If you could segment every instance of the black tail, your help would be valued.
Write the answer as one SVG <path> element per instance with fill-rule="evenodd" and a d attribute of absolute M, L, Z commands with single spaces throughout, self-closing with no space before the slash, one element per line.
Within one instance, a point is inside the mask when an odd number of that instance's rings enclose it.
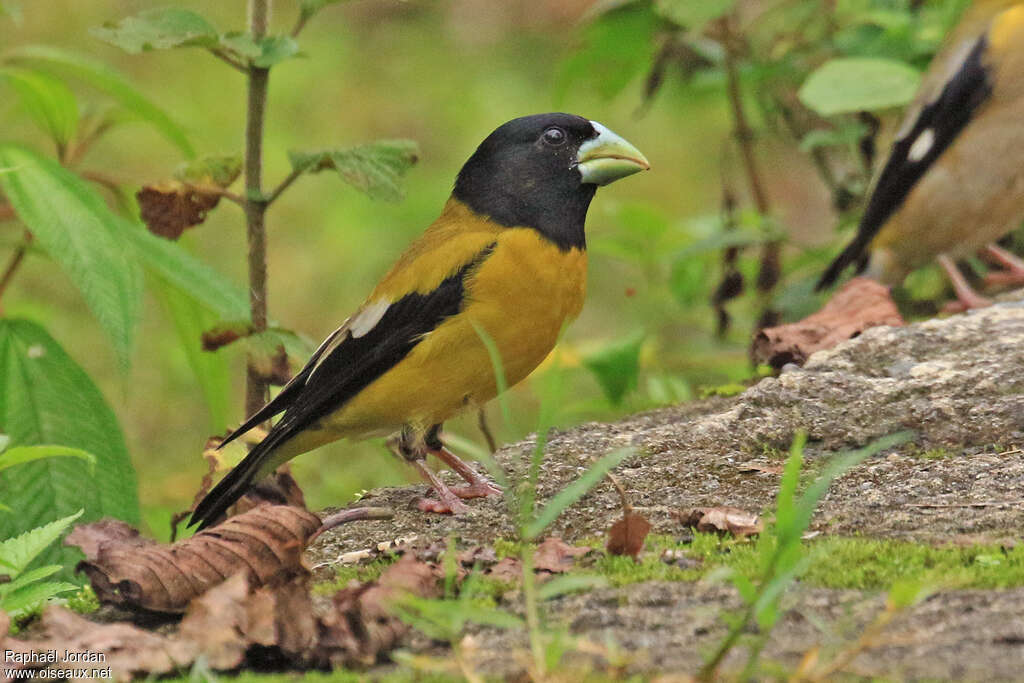
<path fill-rule="evenodd" d="M 866 248 L 870 239 L 864 240 L 859 234 L 832 262 L 825 271 L 815 286 L 815 292 L 820 291 L 834 284 L 846 268 L 852 264 L 857 264 L 858 273 L 864 270 L 867 264 Z"/>
<path fill-rule="evenodd" d="M 260 443 L 209 492 L 197 506 L 190 519 L 189 526 L 199 525 L 197 530 L 203 530 L 214 523 L 240 498 L 251 488 L 260 472 L 262 466 L 279 440 L 269 436 Z"/>

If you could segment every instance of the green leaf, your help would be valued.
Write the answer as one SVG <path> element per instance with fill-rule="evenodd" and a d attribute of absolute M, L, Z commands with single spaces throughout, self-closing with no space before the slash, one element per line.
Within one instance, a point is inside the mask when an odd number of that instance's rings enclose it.
<path fill-rule="evenodd" d="M 80 586 L 65 582 L 44 582 L 27 585 L 5 596 L 0 602 L 0 608 L 14 618 L 35 612 L 43 606 L 47 601 L 61 593 L 80 590 Z"/>
<path fill-rule="evenodd" d="M 300 49 L 298 43 L 289 36 L 269 36 L 262 39 L 259 43 L 260 53 L 253 59 L 253 64 L 257 67 L 268 68 L 278 63 L 300 55 Z"/>
<path fill-rule="evenodd" d="M 118 218 L 108 208 L 101 197 L 81 179 L 55 162 L 21 146 L 5 144 L 0 146 L 0 167 L 7 167 L 11 172 L 0 174 L 0 186 L 19 217 L 32 232 L 40 246 L 61 266 L 81 292 L 85 301 L 113 342 L 114 350 L 123 367 L 128 367 L 136 325 L 141 314 L 142 271 L 126 250 Z"/>
<path fill-rule="evenodd" d="M 37 446 L 22 446 L 12 448 L 0 454 L 0 472 L 13 466 L 52 457 L 73 457 L 81 459 L 94 466 L 96 462 L 95 456 L 83 450 L 59 445 L 41 445 Z"/>
<path fill-rule="evenodd" d="M 0 78 L 17 93 L 22 106 L 36 124 L 55 141 L 58 146 L 63 148 L 75 137 L 79 119 L 79 111 L 75 96 L 63 82 L 46 74 L 25 69 L 12 67 L 0 67 Z"/>
<path fill-rule="evenodd" d="M 373 198 L 388 201 L 400 201 L 404 195 L 399 180 L 418 159 L 418 146 L 412 140 L 383 140 L 343 149 L 324 150 L 311 152 L 288 152 L 293 169 L 299 172 L 315 173 L 325 169 L 335 169 L 345 182 Z"/>
<path fill-rule="evenodd" d="M 125 18 L 118 22 L 110 22 L 101 27 L 92 29 L 91 33 L 98 38 L 132 54 L 157 49 L 167 49 L 181 47 L 215 47 L 218 42 L 218 31 L 214 26 L 198 13 L 180 8 L 162 8 L 143 11 L 137 15 Z"/>
<path fill-rule="evenodd" d="M 174 177 L 183 182 L 201 186 L 211 184 L 224 189 L 229 186 L 241 175 L 243 162 L 241 155 L 229 155 L 206 156 L 183 163 L 174 172 Z"/>
<path fill-rule="evenodd" d="M 565 100 L 569 87 L 580 81 L 595 89 L 603 99 L 611 99 L 617 95 L 637 76 L 649 69 L 655 54 L 655 34 L 659 20 L 647 3 L 630 3 L 601 14 L 585 28 L 582 36 L 583 48 L 577 51 L 561 65 L 556 83 L 555 101 Z"/>
<path fill-rule="evenodd" d="M 51 545 L 60 538 L 72 523 L 84 514 L 81 508 L 78 512 L 26 531 L 16 536 L 12 535 L 0 542 L 0 558 L 6 566 L 12 568 L 13 574 L 12 578 L 16 578 L 24 572 L 27 567 Z"/>
<path fill-rule="evenodd" d="M 682 27 L 697 31 L 710 21 L 717 19 L 731 12 L 737 0 L 656 0 L 654 7 L 658 15 Z"/>
<path fill-rule="evenodd" d="M 635 448 L 622 448 L 608 453 L 592 465 L 586 472 L 573 482 L 553 496 L 535 518 L 524 527 L 523 536 L 525 540 L 532 540 L 536 538 L 566 509 L 585 495 L 591 489 L 604 478 L 605 474 L 616 467 L 625 459 L 637 453 Z"/>
<path fill-rule="evenodd" d="M 819 114 L 824 116 L 904 106 L 912 100 L 920 84 L 920 74 L 914 69 L 901 61 L 868 57 L 844 57 L 829 60 L 809 75 L 799 90 L 798 96 L 802 103 Z"/>
<path fill-rule="evenodd" d="M 59 572 L 63 569 L 60 565 L 49 565 L 19 573 L 15 578 L 7 583 L 0 583 L 0 600 L 4 596 L 13 592 L 33 582 L 41 580 Z M 10 566 L 6 564 L 3 566 Z"/>
<path fill-rule="evenodd" d="M 237 286 L 227 278 L 195 257 L 179 244 L 154 235 L 141 226 L 123 221 L 127 224 L 122 232 L 127 242 L 132 246 L 147 270 L 158 276 L 168 284 L 188 295 L 224 319 L 249 319 L 248 300 L 243 289 Z"/>
<path fill-rule="evenodd" d="M 0 538 L 8 538 L 44 523 L 83 509 L 86 522 L 110 515 L 134 524 L 139 518 L 135 476 L 121 430 L 112 411 L 90 378 L 37 323 L 19 319 L 2 319 L 0 323 L 0 423 L 17 446 L 60 444 L 93 453 L 96 459 L 95 469 L 79 458 L 48 458 L 9 469 L 0 474 L 0 499 L 17 514 L 0 516 Z M 67 565 L 81 555 L 70 549 L 54 549 L 46 554 L 47 562 Z"/>
<path fill-rule="evenodd" d="M 168 116 L 163 110 L 142 94 L 122 75 L 101 62 L 85 56 L 58 48 L 40 45 L 28 45 L 15 48 L 5 53 L 6 59 L 17 62 L 27 62 L 38 68 L 44 68 L 59 75 L 71 76 L 108 95 L 130 113 L 152 126 L 168 140 L 180 149 L 186 157 L 194 157 L 194 151 L 183 129 Z"/>
<path fill-rule="evenodd" d="M 348 0 L 301 0 L 300 12 L 302 21 L 304 22 L 313 16 L 325 7 L 343 2 Z"/>
<path fill-rule="evenodd" d="M 552 578 L 539 587 L 537 598 L 542 601 L 552 599 L 570 593 L 591 590 L 606 587 L 608 583 L 607 579 L 598 575 L 569 574 Z"/>
<path fill-rule="evenodd" d="M 639 372 L 639 356 L 646 335 L 642 331 L 633 334 L 626 338 L 607 345 L 598 351 L 583 357 L 583 364 L 596 378 L 608 400 L 614 405 L 619 405 L 627 393 L 637 387 Z"/>

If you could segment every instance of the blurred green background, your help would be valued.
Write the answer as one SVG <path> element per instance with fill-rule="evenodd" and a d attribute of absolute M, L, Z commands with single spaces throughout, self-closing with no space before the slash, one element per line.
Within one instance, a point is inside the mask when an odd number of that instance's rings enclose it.
<path fill-rule="evenodd" d="M 745 206 L 747 200 L 722 81 L 666 78 L 654 101 L 643 107 L 644 74 L 658 46 L 645 31 L 619 30 L 614 37 L 624 60 L 637 66 L 621 91 L 599 87 L 606 75 L 576 58 L 585 44 L 589 0 L 459 0 L 428 2 L 354 1 L 327 8 L 310 23 L 299 40 L 307 57 L 283 62 L 272 70 L 265 144 L 265 186 L 272 187 L 290 171 L 286 151 L 403 137 L 419 141 L 420 161 L 407 176 L 407 198 L 399 204 L 373 202 L 326 173 L 302 178 L 268 213 L 270 317 L 318 343 L 356 307 L 399 253 L 440 211 L 460 165 L 491 130 L 512 117 L 553 110 L 577 113 L 599 121 L 634 143 L 651 161 L 652 171 L 601 190 L 589 213 L 590 272 L 588 301 L 581 317 L 568 331 L 557 360 L 570 390 L 556 422 L 560 428 L 696 397 L 708 388 L 740 382 L 755 375 L 747 356 L 748 337 L 761 305 L 751 297 L 733 302 L 734 324 L 723 339 L 715 336 L 716 316 L 707 301 L 721 274 L 717 250 L 707 247 L 717 234 L 724 186 Z M 97 382 L 121 421 L 138 474 L 144 517 L 155 534 L 164 538 L 170 513 L 188 507 L 207 467 L 200 455 L 206 438 L 238 424 L 243 417 L 243 354 L 238 343 L 219 352 L 231 361 L 231 381 L 209 407 L 162 306 L 149 293 L 131 369 L 121 371 L 107 340 L 69 280 L 43 257 L 30 258 L 3 301 L 4 315 L 24 315 L 40 321 Z M 50 44 L 74 50 L 112 65 L 183 125 L 200 155 L 241 153 L 245 102 L 244 78 L 199 49 L 183 49 L 128 55 L 90 36 L 89 29 L 152 7 L 138 0 L 23 2 L 21 24 L 0 18 L 2 45 Z M 766 135 L 756 147 L 774 217 L 788 233 L 787 254 L 811 254 L 802 266 L 815 275 L 839 242 L 830 192 L 796 142 Z M 415 480 L 378 442 L 333 444 L 295 460 L 294 471 L 312 507 L 348 503 L 360 489 Z M 181 154 L 148 126 L 121 125 L 90 150 L 81 168 L 99 170 L 133 187 L 169 177 Z M 182 240 L 200 258 L 240 284 L 246 282 L 244 221 L 239 207 L 224 202 Z M 584 361 L 610 348 L 627 359 L 638 353 L 640 370 L 636 388 L 614 406 Z M 512 392 L 513 424 L 503 424 L 495 405 L 488 412 L 500 442 L 521 438 L 535 425 L 537 377 L 553 370 L 550 363 Z M 245 3 L 185 1 L 175 5 L 196 9 L 223 30 L 245 27 Z M 50 149 L 6 96 L 0 110 L 7 137 Z M 474 414 L 449 423 L 448 433 L 483 444 Z M 279 0 L 274 7 L 273 29 L 284 32 L 295 22 L 296 3 Z M 812 311 L 818 300 L 794 289 L 792 315 Z M 756 261 L 739 263 L 749 282 L 756 276 Z M 10 222 L 0 226 L 11 241 L 20 229 Z"/>

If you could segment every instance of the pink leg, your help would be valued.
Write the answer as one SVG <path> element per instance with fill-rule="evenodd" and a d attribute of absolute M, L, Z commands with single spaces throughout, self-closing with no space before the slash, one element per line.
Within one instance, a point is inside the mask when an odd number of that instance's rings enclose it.
<path fill-rule="evenodd" d="M 483 497 L 502 494 L 501 488 L 489 482 L 471 467 L 442 445 L 439 449 L 429 451 L 435 456 L 450 467 L 464 479 L 468 482 L 469 486 L 449 489 L 453 494 L 464 499 Z"/>
<path fill-rule="evenodd" d="M 991 300 L 981 296 L 974 291 L 949 256 L 942 254 L 935 258 L 945 272 L 953 287 L 958 301 L 949 303 L 942 309 L 948 312 L 961 312 L 969 309 L 986 307 L 992 304 Z"/>
<path fill-rule="evenodd" d="M 437 493 L 439 500 L 434 500 L 425 498 L 418 501 L 417 505 L 421 511 L 434 513 L 459 515 L 468 512 L 470 508 L 463 504 L 455 492 L 447 487 L 425 464 L 423 460 L 414 460 L 412 464 Z"/>
<path fill-rule="evenodd" d="M 1024 261 L 1012 253 L 994 244 L 985 246 L 985 253 L 1006 270 L 992 272 L 985 276 L 985 285 L 1002 286 L 1008 286 L 1024 284 Z"/>

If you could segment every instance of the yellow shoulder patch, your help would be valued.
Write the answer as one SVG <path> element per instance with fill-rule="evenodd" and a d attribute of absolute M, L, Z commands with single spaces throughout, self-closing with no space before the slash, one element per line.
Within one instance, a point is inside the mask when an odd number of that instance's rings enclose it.
<path fill-rule="evenodd" d="M 1024 29 L 1024 2 L 998 13 L 992 21 L 988 36 L 989 44 L 994 51 L 1001 52 L 1020 40 Z"/>

